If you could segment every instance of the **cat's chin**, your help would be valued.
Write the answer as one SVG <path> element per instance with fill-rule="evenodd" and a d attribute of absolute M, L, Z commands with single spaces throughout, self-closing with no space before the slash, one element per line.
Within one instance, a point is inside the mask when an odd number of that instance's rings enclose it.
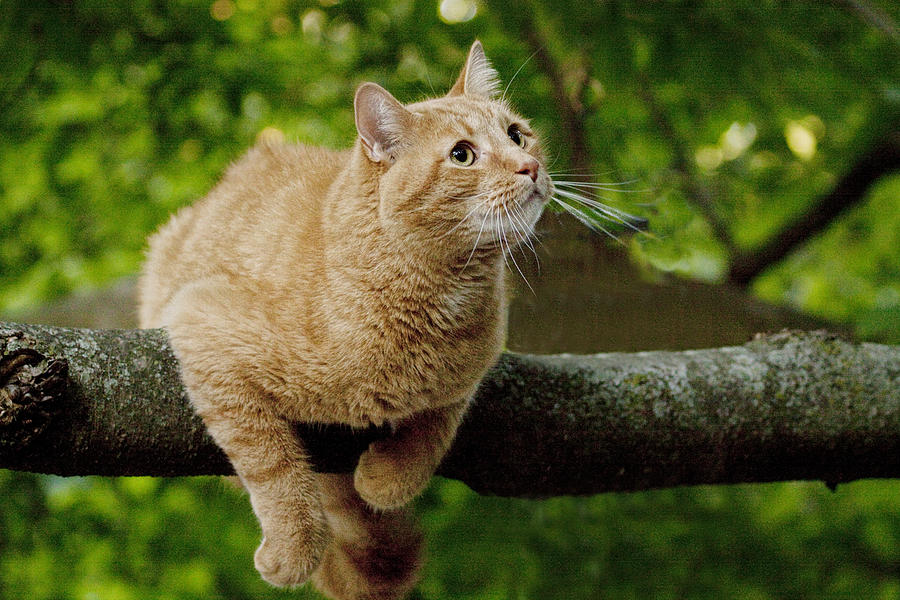
<path fill-rule="evenodd" d="M 494 250 L 500 252 L 508 252 L 516 248 L 520 245 L 527 243 L 534 233 L 533 227 L 527 230 L 510 228 L 494 234 L 490 240 L 481 240 L 476 247 L 480 250 Z"/>

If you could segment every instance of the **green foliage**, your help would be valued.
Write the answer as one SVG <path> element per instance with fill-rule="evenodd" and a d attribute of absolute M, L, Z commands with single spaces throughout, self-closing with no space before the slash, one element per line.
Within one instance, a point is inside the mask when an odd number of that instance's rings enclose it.
<path fill-rule="evenodd" d="M 820 484 L 788 484 L 681 489 L 626 495 L 609 494 L 591 498 L 559 498 L 542 502 L 480 498 L 454 490 L 454 508 L 467 518 L 435 526 L 429 519 L 433 558 L 423 590 L 427 598 L 643 598 L 666 599 L 725 598 L 889 598 L 900 583 L 894 564 L 899 551 L 900 504 L 894 483 L 868 482 L 849 485 L 833 494 Z M 467 548 L 469 569 L 457 572 L 454 556 L 461 544 Z M 445 493 L 459 484 L 446 484 L 438 489 Z"/>
<path fill-rule="evenodd" d="M 717 2 L 526 2 L 521 6 L 485 0 L 472 20 L 453 24 L 435 0 L 320 1 L 182 0 L 59 3 L 48 0 L 0 0 L 0 312 L 7 312 L 137 271 L 146 236 L 177 208 L 204 194 L 225 167 L 261 135 L 346 147 L 354 138 L 351 102 L 354 86 L 367 79 L 385 84 L 404 101 L 447 90 L 472 39 L 478 36 L 507 82 L 511 100 L 545 132 L 556 171 L 571 171 L 572 150 L 556 91 L 581 106 L 591 170 L 610 183 L 634 180 L 627 193 L 606 193 L 612 205 L 649 217 L 655 236 L 632 245 L 639 259 L 672 271 L 717 280 L 726 270 L 733 248 L 751 251 L 830 188 L 865 150 L 900 123 L 900 53 L 894 40 L 839 3 Z M 833 495 L 817 484 L 702 488 L 538 502 L 477 497 L 457 484 L 441 480 L 418 504 L 429 536 L 430 557 L 418 599 L 726 598 L 894 598 L 900 595 L 900 495 L 894 482 L 869 482 L 843 486 Z M 0 471 L 0 594 L 9 598 L 55 599 L 208 598 L 306 598 L 312 593 L 274 591 L 258 580 L 251 563 L 259 532 L 245 499 L 214 480 L 60 479 Z M 851 324 L 871 339 L 900 342 L 900 179 L 886 177 L 848 214 L 754 283 L 757 294 Z M 730 240 L 715 235 L 709 212 L 696 204 L 696 189 L 706 190 Z M 898 20 L 898 6 L 880 3 L 875 19 Z M 542 47 L 559 68 L 557 73 L 535 49 Z"/>
<path fill-rule="evenodd" d="M 417 504 L 427 533 L 430 559 L 415 597 L 424 600 L 643 598 L 683 600 L 711 598 L 792 599 L 896 598 L 900 585 L 896 562 L 900 549 L 900 497 L 895 483 L 871 481 L 842 486 L 833 494 L 821 484 L 806 483 L 679 489 L 637 494 L 610 494 L 589 498 L 558 498 L 541 502 L 477 496 L 458 482 L 438 480 Z M 39 600 L 317 598 L 310 590 L 282 591 L 265 586 L 252 568 L 252 554 L 258 541 L 258 529 L 245 497 L 217 479 L 88 478 L 63 479 L 0 471 L 0 487 L 7 491 L 0 513 L 0 586 L 4 597 Z"/>
<path fill-rule="evenodd" d="M 896 44 L 849 11 L 806 3 L 607 3 L 589 8 L 575 0 L 532 5 L 530 14 L 487 1 L 469 22 L 443 23 L 436 2 L 258 2 L 254 0 L 61 4 L 45 1 L 5 0 L 0 7 L 0 56 L 5 64 L 0 90 L 0 310 L 7 313 L 82 287 L 99 285 L 138 269 L 146 236 L 175 209 L 204 194 L 226 166 L 261 135 L 345 147 L 353 138 L 352 91 L 361 80 L 373 79 L 389 86 L 401 99 L 412 100 L 448 88 L 472 38 L 481 37 L 504 78 L 512 80 L 508 96 L 546 132 L 556 171 L 566 171 L 570 145 L 553 88 L 560 83 L 584 110 L 583 125 L 594 172 L 611 182 L 635 181 L 628 193 L 606 193 L 611 204 L 649 217 L 656 236 L 634 246 L 641 259 L 665 269 L 714 280 L 724 276 L 729 250 L 710 231 L 707 215 L 692 202 L 695 187 L 706 189 L 736 248 L 747 250 L 760 244 L 790 218 L 803 213 L 877 138 L 900 124 L 900 63 Z M 851 220 L 841 219 L 833 235 L 853 237 L 858 260 L 835 269 L 832 260 L 789 261 L 756 288 L 768 298 L 853 323 L 867 335 L 896 340 L 898 279 L 895 270 L 872 272 L 871 266 L 895 261 L 893 247 L 850 232 Z M 845 274 L 867 282 L 822 304 L 826 289 L 841 287 Z M 533 49 L 537 43 L 558 64 L 557 75 Z M 896 227 L 896 210 L 878 219 L 883 229 Z M 881 195 L 896 200 L 896 188 Z"/>
<path fill-rule="evenodd" d="M 861 336 L 891 343 L 900 343 L 900 230 L 900 175 L 883 179 L 873 190 L 865 203 L 850 212 L 839 226 L 829 230 L 757 282 L 755 287 L 761 296 L 777 299 L 779 295 L 787 296 L 796 304 L 836 321 L 855 322 Z"/>

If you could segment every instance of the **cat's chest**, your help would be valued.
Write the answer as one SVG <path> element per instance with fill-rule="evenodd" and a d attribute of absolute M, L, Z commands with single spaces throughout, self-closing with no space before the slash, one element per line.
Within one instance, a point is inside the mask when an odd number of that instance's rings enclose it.
<path fill-rule="evenodd" d="M 470 394 L 501 351 L 505 332 L 505 313 L 501 304 L 493 299 L 479 301 L 470 297 L 453 297 L 449 302 L 399 303 L 373 327 L 365 327 L 359 333 L 356 343 L 348 347 L 352 355 L 343 357 L 356 367 L 347 371 L 349 378 L 344 383 L 356 395 L 358 403 L 369 407 L 374 421 L 384 418 L 393 418 L 459 401 Z"/>

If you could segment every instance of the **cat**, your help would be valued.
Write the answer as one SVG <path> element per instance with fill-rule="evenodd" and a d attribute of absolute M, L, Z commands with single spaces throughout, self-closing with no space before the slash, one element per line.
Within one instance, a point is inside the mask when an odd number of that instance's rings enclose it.
<path fill-rule="evenodd" d="M 310 579 L 323 593 L 338 600 L 402 598 L 414 585 L 421 560 L 421 534 L 403 507 L 423 490 L 451 443 L 480 380 L 498 358 L 505 340 L 507 311 L 506 258 L 528 238 L 554 190 L 537 136 L 499 97 L 499 77 L 476 40 L 449 94 L 404 106 L 377 83 L 360 84 L 353 99 L 358 136 L 352 149 L 344 151 L 262 142 L 237 161 L 203 200 L 181 210 L 151 238 L 138 290 L 140 326 L 167 328 L 192 406 L 230 460 L 260 523 L 263 539 L 254 556 L 261 578 L 276 586 L 297 586 Z M 352 475 L 314 474 L 292 426 L 297 422 L 366 426 L 391 424 L 391 437 L 370 444 Z"/>

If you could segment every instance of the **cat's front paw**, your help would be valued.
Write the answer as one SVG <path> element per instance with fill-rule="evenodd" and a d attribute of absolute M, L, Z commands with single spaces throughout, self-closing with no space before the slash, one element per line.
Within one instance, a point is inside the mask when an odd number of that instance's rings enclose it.
<path fill-rule="evenodd" d="M 277 587 L 295 587 L 304 584 L 317 567 L 330 540 L 330 532 L 324 527 L 310 535 L 306 536 L 264 537 L 254 556 L 255 567 L 265 581 Z"/>
<path fill-rule="evenodd" d="M 421 493 L 430 480 L 433 470 L 430 466 L 403 464 L 389 454 L 376 452 L 371 448 L 362 454 L 354 474 L 354 486 L 362 499 L 373 508 L 381 510 L 396 509 L 408 503 Z"/>

